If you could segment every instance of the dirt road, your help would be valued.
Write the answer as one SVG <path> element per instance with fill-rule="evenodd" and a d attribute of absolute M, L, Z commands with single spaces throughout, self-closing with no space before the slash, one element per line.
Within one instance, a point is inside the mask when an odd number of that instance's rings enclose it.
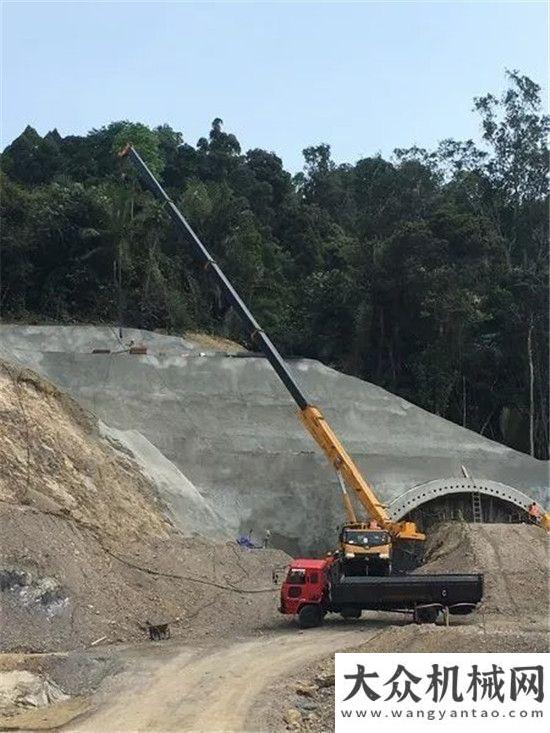
<path fill-rule="evenodd" d="M 164 647 L 164 654 L 160 653 L 161 645 L 156 646 L 154 657 L 144 660 L 137 650 L 130 652 L 127 659 L 127 671 L 118 677 L 96 709 L 62 729 L 72 733 L 150 731 L 203 731 L 207 733 L 254 730 L 254 702 L 271 683 L 285 675 L 294 674 L 306 663 L 365 641 L 379 634 L 384 627 L 374 621 L 350 625 L 338 623 L 300 633 L 296 628 L 258 639 L 237 641 L 223 647 L 197 649 Z"/>

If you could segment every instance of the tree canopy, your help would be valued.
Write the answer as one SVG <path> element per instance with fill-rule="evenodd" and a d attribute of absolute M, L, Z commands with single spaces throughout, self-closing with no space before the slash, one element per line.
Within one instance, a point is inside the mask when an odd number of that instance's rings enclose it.
<path fill-rule="evenodd" d="M 286 356 L 308 356 L 375 383 L 435 413 L 540 458 L 548 457 L 548 118 L 541 113 L 540 88 L 516 71 L 507 73 L 507 88 L 501 96 L 487 95 L 474 100 L 474 110 L 480 117 L 482 142 L 443 140 L 435 150 L 397 149 L 391 161 L 375 155 L 350 164 L 335 164 L 326 142 L 304 149 L 304 172 L 291 176 L 275 153 L 259 149 L 245 151 L 217 117 L 208 134 L 193 145 L 167 124 L 151 129 L 140 123 L 114 122 L 85 136 L 62 136 L 55 130 L 42 137 L 30 126 L 2 153 L 2 232 L 0 306 L 3 320 L 70 322 L 120 322 L 129 326 L 178 332 L 201 329 L 243 339 L 239 322 L 178 240 L 160 206 L 140 186 L 134 174 L 115 154 L 130 139 L 204 240 L 261 323 Z"/>

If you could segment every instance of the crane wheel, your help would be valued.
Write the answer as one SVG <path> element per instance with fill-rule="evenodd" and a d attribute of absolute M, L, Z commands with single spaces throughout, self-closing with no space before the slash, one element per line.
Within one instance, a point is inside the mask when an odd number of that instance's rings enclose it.
<path fill-rule="evenodd" d="M 351 608 L 345 608 L 341 610 L 341 615 L 345 620 L 359 619 L 362 613 L 361 609 Z"/>
<path fill-rule="evenodd" d="M 324 614 L 319 606 L 315 605 L 305 605 L 300 610 L 298 616 L 298 623 L 301 628 L 311 628 L 316 627 L 322 624 Z"/>

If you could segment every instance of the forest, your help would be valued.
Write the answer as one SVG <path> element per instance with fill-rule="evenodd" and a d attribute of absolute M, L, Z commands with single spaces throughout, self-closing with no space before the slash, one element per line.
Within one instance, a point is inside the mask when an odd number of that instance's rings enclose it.
<path fill-rule="evenodd" d="M 177 334 L 200 330 L 233 338 L 254 348 L 231 309 L 221 300 L 175 234 L 160 205 L 141 186 L 131 168 L 115 154 L 130 140 L 189 220 L 285 357 L 307 356 L 381 386 L 434 413 L 538 458 L 548 458 L 548 118 L 542 113 L 540 86 L 517 71 L 508 71 L 504 92 L 474 98 L 472 112 L 479 120 L 479 142 L 443 139 L 435 149 L 397 148 L 389 161 L 375 153 L 354 163 L 335 164 L 329 143 L 305 148 L 303 172 L 291 175 L 275 152 L 259 149 L 243 151 L 236 136 L 226 131 L 221 118 L 213 120 L 209 133 L 193 145 L 167 123 L 152 129 L 138 122 L 117 121 L 78 137 L 52 131 L 41 137 L 30 125 L 1 155 L 2 217 L 0 264 L 0 318 L 5 322 L 52 323 L 114 323 Z"/>

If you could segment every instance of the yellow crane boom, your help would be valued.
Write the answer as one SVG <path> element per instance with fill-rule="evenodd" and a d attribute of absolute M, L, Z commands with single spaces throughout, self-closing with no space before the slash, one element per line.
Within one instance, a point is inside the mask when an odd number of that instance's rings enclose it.
<path fill-rule="evenodd" d="M 376 520 L 379 525 L 391 532 L 393 536 L 401 539 L 424 540 L 426 536 L 418 531 L 414 522 L 394 522 L 388 513 L 385 505 L 380 502 L 373 489 L 358 468 L 351 457 L 347 452 L 321 412 L 317 407 L 309 405 L 299 411 L 299 416 L 308 430 L 334 467 L 355 494 L 369 516 Z M 348 496 L 344 492 L 344 501 L 350 522 L 357 522 L 356 516 Z"/>

